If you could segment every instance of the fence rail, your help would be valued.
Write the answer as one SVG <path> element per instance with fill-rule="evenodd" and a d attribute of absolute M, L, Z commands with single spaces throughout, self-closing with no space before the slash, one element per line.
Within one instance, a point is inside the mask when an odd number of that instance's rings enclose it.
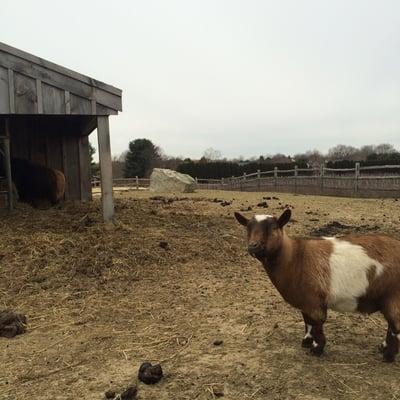
<path fill-rule="evenodd" d="M 150 179 L 144 178 L 135 177 L 133 178 L 117 178 L 113 179 L 113 189 L 114 191 L 130 189 L 136 190 L 140 190 L 147 189 L 150 185 Z M 99 177 L 94 177 L 92 180 L 92 188 L 101 186 L 101 182 Z"/>
<path fill-rule="evenodd" d="M 199 187 L 205 189 L 249 191 L 265 191 L 288 192 L 306 194 L 317 194 L 343 196 L 368 197 L 400 197 L 400 165 L 389 165 L 361 167 L 357 162 L 354 168 L 343 168 L 337 169 L 327 168 L 323 165 L 319 168 L 301 169 L 296 167 L 292 169 L 280 170 L 276 167 L 271 171 L 264 171 L 235 177 L 219 179 L 197 179 Z"/>
<path fill-rule="evenodd" d="M 199 189 L 217 190 L 289 192 L 303 194 L 318 194 L 338 196 L 373 197 L 400 197 L 400 165 L 367 166 L 363 167 L 357 162 L 354 168 L 343 168 L 337 169 L 327 168 L 323 165 L 319 168 L 299 168 L 280 170 L 276 167 L 272 170 L 253 173 L 240 176 L 218 179 L 196 179 Z M 113 181 L 114 191 L 130 189 L 137 190 L 149 189 L 150 179 L 134 177 L 135 178 L 118 178 Z M 100 180 L 97 176 L 92 179 L 92 187 L 100 186 Z"/>

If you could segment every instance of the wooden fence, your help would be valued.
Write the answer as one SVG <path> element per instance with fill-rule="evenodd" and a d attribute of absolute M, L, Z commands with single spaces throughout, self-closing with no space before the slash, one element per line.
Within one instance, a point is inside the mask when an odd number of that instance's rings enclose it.
<path fill-rule="evenodd" d="M 130 189 L 136 190 L 140 190 L 147 189 L 150 185 L 150 179 L 144 178 L 135 177 L 133 178 L 117 178 L 113 179 L 113 189 L 114 191 Z M 92 188 L 100 186 L 100 180 L 97 176 L 92 179 Z"/>
<path fill-rule="evenodd" d="M 303 169 L 297 168 L 286 170 L 280 170 L 276 167 L 273 171 L 257 172 L 236 177 L 217 179 L 197 179 L 199 188 L 219 190 L 254 191 L 289 192 L 294 193 L 357 197 L 400 197 L 400 165 L 368 166 L 362 167 L 357 162 L 354 168 L 333 169 L 322 166 L 318 169 Z"/>
<path fill-rule="evenodd" d="M 210 190 L 253 191 L 289 192 L 291 193 L 357 197 L 400 197 L 400 165 L 367 166 L 363 167 L 357 162 L 354 168 L 333 169 L 324 167 L 303 169 L 297 168 L 285 170 L 280 170 L 276 167 L 271 171 L 258 172 L 235 177 L 218 179 L 196 179 L 199 188 Z M 128 189 L 139 190 L 148 189 L 150 183 L 149 179 L 134 177 L 136 178 L 119 178 L 113 180 L 114 190 L 124 190 Z M 92 187 L 99 186 L 100 180 L 96 176 L 92 181 Z"/>

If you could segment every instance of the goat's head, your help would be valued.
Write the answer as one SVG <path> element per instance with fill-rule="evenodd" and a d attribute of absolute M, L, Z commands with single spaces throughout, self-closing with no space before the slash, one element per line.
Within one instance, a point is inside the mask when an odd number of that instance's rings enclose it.
<path fill-rule="evenodd" d="M 237 212 L 233 213 L 239 223 L 247 228 L 248 238 L 248 251 L 250 255 L 260 260 L 274 257 L 280 250 L 283 238 L 283 227 L 289 222 L 291 215 L 291 211 L 287 208 L 279 218 L 269 215 L 256 215 L 250 219 Z"/>

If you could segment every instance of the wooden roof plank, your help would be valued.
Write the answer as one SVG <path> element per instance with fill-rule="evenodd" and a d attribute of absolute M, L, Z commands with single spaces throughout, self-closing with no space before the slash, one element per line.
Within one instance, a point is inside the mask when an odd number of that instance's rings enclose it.
<path fill-rule="evenodd" d="M 19 59 L 13 55 L 4 53 L 0 55 L 0 64 L 4 67 L 34 79 L 39 79 L 43 82 L 57 87 L 63 90 L 66 90 L 79 96 L 90 100 L 95 99 L 97 103 L 101 104 L 107 107 L 118 111 L 122 111 L 122 101 L 121 97 L 94 86 L 82 82 L 70 77 L 63 75 L 58 72 L 47 69 L 41 65 L 35 64 Z"/>
<path fill-rule="evenodd" d="M 89 77 L 69 69 L 57 64 L 33 55 L 24 51 L 18 49 L 8 45 L 0 41 L 0 50 L 4 52 L 15 56 L 21 59 L 26 60 L 34 64 L 39 65 L 47 69 L 52 70 L 66 76 L 82 82 L 94 87 L 107 91 L 118 96 L 122 96 L 122 90 L 117 88 L 113 86 Z"/>

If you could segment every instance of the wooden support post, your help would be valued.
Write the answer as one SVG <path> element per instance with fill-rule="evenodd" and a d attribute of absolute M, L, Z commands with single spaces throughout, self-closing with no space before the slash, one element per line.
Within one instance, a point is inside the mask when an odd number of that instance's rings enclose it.
<path fill-rule="evenodd" d="M 260 191 L 261 179 L 261 172 L 259 168 L 257 171 L 257 187 L 258 191 Z"/>
<path fill-rule="evenodd" d="M 358 192 L 358 185 L 360 174 L 360 163 L 358 162 L 356 162 L 355 167 L 355 176 L 354 193 L 357 194 Z"/>
<path fill-rule="evenodd" d="M 13 209 L 13 205 L 14 201 L 13 196 L 12 177 L 11 168 L 10 143 L 10 122 L 8 117 L 5 122 L 5 137 L 4 141 L 5 171 L 6 175 L 7 185 L 8 197 L 7 195 L 8 203 L 8 207 L 10 211 Z"/>
<path fill-rule="evenodd" d="M 113 188 L 112 165 L 109 130 L 109 123 L 108 116 L 97 116 L 97 129 L 98 137 L 99 155 L 101 178 L 101 191 L 102 195 L 103 217 L 106 222 L 113 222 L 114 218 Z"/>
<path fill-rule="evenodd" d="M 294 170 L 294 179 L 295 193 L 297 193 L 297 187 L 298 181 L 297 183 L 298 171 L 298 167 L 299 166 L 295 165 Z"/>
<path fill-rule="evenodd" d="M 136 189 L 139 190 L 139 179 L 137 175 L 135 179 L 136 179 Z"/>
<path fill-rule="evenodd" d="M 278 178 L 278 167 L 275 166 L 274 169 L 274 183 L 275 189 L 277 188 Z"/>
<path fill-rule="evenodd" d="M 324 164 L 321 164 L 320 169 L 320 190 L 321 194 L 323 193 L 324 183 L 324 177 L 325 171 Z"/>

